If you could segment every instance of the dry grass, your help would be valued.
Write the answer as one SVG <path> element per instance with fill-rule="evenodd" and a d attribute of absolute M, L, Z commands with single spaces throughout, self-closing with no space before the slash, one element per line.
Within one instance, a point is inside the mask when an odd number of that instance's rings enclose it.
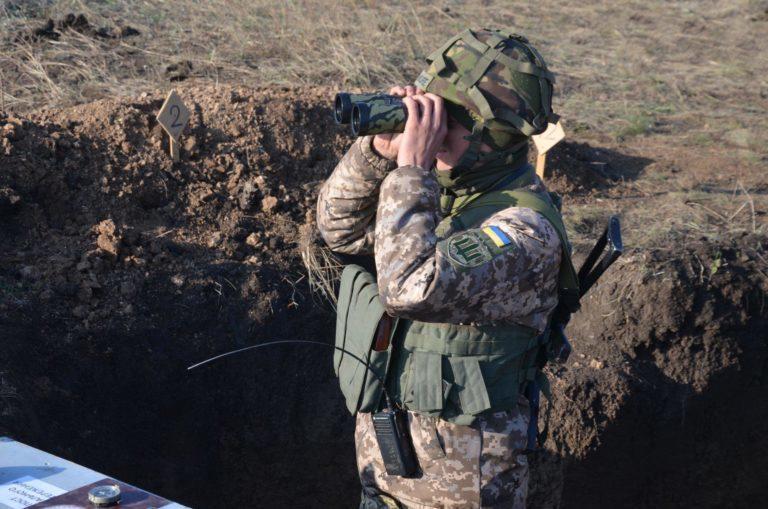
<path fill-rule="evenodd" d="M 718 138 L 727 130 L 742 127 L 765 131 L 768 84 L 768 50 L 764 33 L 766 22 L 752 19 L 763 14 L 758 3 L 741 1 L 666 2 L 662 0 L 609 2 L 509 2 L 481 0 L 395 3 L 309 0 L 277 2 L 234 0 L 151 2 L 138 0 L 89 2 L 73 0 L 36 1 L 16 2 L 26 8 L 0 10 L 0 28 L 5 35 L 0 60 L 0 72 L 7 82 L 4 98 L 9 108 L 21 110 L 47 105 L 63 106 L 113 94 L 124 95 L 168 86 L 163 69 L 180 59 L 193 62 L 193 76 L 206 80 L 260 84 L 328 84 L 340 87 L 379 88 L 412 81 L 423 65 L 423 58 L 448 36 L 468 26 L 507 26 L 530 37 L 544 53 L 559 78 L 557 106 L 574 129 L 608 133 L 620 139 L 656 131 L 687 135 L 694 143 L 703 135 Z M 46 18 L 60 19 L 68 12 L 84 13 L 94 26 L 131 25 L 143 34 L 118 41 L 97 40 L 68 30 L 58 41 L 21 42 L 12 40 L 18 32 L 41 25 Z"/>
<path fill-rule="evenodd" d="M 714 241 L 741 233 L 750 233 L 768 235 L 768 225 L 763 218 L 758 217 L 758 211 L 768 209 L 768 201 L 763 197 L 759 198 L 759 208 L 755 209 L 755 198 L 738 182 L 730 192 L 707 192 L 687 190 L 674 191 L 653 197 L 646 197 L 637 200 L 603 201 L 591 204 L 569 206 L 564 210 L 570 238 L 576 243 L 590 244 L 602 231 L 611 215 L 617 214 L 621 215 L 624 241 L 627 246 L 655 249 L 676 249 L 685 240 L 704 238 Z"/>
<path fill-rule="evenodd" d="M 320 241 L 319 233 L 313 223 L 303 226 L 300 235 L 300 249 L 303 262 L 307 272 L 308 280 L 312 296 L 316 296 L 329 303 L 335 310 L 337 290 L 336 285 L 340 279 L 343 266 L 331 250 Z"/>

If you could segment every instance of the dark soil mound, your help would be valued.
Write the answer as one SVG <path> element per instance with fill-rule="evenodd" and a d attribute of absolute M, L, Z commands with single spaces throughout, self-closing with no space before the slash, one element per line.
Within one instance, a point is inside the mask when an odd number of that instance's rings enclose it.
<path fill-rule="evenodd" d="M 552 190 L 569 197 L 592 194 L 636 178 L 651 161 L 647 158 L 621 153 L 609 148 L 592 146 L 588 143 L 584 143 L 565 140 L 547 152 L 545 176 L 548 187 Z M 530 158 L 533 164 L 536 152 L 532 150 Z"/>
<path fill-rule="evenodd" d="M 58 20 L 49 19 L 42 25 L 38 27 L 20 32 L 15 37 L 16 41 L 35 42 L 39 42 L 47 39 L 58 40 L 63 32 L 70 30 L 89 37 L 105 39 L 117 39 L 139 35 L 141 33 L 136 29 L 130 26 L 110 27 L 96 27 L 92 25 L 84 14 L 78 14 L 70 13 Z M 13 6 L 20 10 L 21 6 Z"/>
<path fill-rule="evenodd" d="M 553 442 L 537 461 L 538 475 L 563 487 L 550 493 L 536 492 L 532 507 L 590 508 L 595 507 L 754 507 L 763 505 L 768 489 L 763 473 L 768 466 L 768 439 L 763 431 L 768 414 L 765 392 L 768 387 L 768 316 L 765 312 L 768 294 L 768 278 L 762 272 L 760 254 L 768 245 L 766 238 L 745 235 L 715 244 L 705 241 L 681 247 L 679 252 L 633 253 L 620 260 L 588 298 L 568 328 L 576 352 L 566 367 L 557 371 L 554 379 Z"/>
<path fill-rule="evenodd" d="M 330 307 L 311 298 L 298 247 L 301 227 L 312 221 L 317 185 L 328 175 L 351 140 L 329 123 L 331 91 L 312 89 L 237 89 L 225 87 L 180 90 L 193 115 L 182 142 L 181 161 L 173 165 L 166 154 L 166 139 L 153 117 L 163 101 L 159 94 L 131 101 L 103 101 L 58 112 L 45 111 L 24 119 L 0 117 L 0 432 L 195 507 L 354 507 L 357 494 L 351 420 L 343 406 L 325 348 L 284 346 L 252 352 L 188 373 L 186 366 L 229 349 L 272 339 L 331 339 L 334 317 Z M 765 281 L 756 269 L 754 251 L 764 239 L 744 237 L 717 244 L 700 243 L 677 253 L 627 255 L 588 300 L 569 328 L 577 350 L 569 365 L 554 372 L 553 440 L 535 461 L 531 507 L 565 507 L 749 506 L 768 494 L 760 475 L 766 443 L 760 428 L 766 417 Z M 585 168 L 598 148 L 566 143 L 550 159 L 551 168 Z M 589 177 L 583 188 L 609 182 Z"/>

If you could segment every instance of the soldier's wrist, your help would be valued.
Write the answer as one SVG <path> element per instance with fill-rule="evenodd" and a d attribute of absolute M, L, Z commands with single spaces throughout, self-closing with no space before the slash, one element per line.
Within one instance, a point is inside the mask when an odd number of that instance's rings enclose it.
<path fill-rule="evenodd" d="M 397 167 L 397 163 L 383 156 L 376 151 L 374 144 L 374 140 L 375 136 L 366 136 L 358 139 L 358 141 L 362 153 L 366 161 L 372 166 L 378 170 L 387 172 L 392 170 Z"/>

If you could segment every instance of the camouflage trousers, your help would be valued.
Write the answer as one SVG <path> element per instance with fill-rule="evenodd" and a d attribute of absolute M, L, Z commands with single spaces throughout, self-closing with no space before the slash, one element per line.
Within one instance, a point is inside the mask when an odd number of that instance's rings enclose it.
<path fill-rule="evenodd" d="M 517 408 L 478 417 L 471 426 L 457 425 L 441 419 L 408 412 L 411 434 L 420 467 L 420 477 L 409 479 L 387 475 L 375 436 L 370 413 L 357 414 L 355 437 L 358 470 L 363 487 L 364 503 L 360 507 L 400 507 L 418 509 L 449 508 L 524 508 L 528 489 L 528 459 L 522 452 L 526 446 L 526 432 L 530 415 L 527 401 L 522 396 Z"/>

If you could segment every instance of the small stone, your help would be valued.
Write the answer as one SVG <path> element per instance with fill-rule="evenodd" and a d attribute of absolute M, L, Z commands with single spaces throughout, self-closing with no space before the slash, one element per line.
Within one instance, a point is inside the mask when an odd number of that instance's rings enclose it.
<path fill-rule="evenodd" d="M 260 240 L 259 236 L 255 233 L 251 233 L 246 239 L 246 244 L 253 247 L 258 247 L 260 244 Z"/>
<path fill-rule="evenodd" d="M 72 313 L 75 317 L 79 318 L 83 318 L 87 315 L 88 311 L 88 308 L 84 305 L 79 305 L 74 308 L 73 307 Z"/>
<path fill-rule="evenodd" d="M 87 260 L 83 260 L 76 265 L 76 270 L 80 272 L 84 272 L 91 268 L 91 263 Z"/>
<path fill-rule="evenodd" d="M 98 234 L 97 241 L 97 245 L 100 250 L 114 257 L 117 257 L 118 253 L 120 239 L 117 233 L 115 224 L 110 218 L 101 222 L 95 227 Z"/>
<path fill-rule="evenodd" d="M 604 362 L 596 359 L 592 359 L 589 364 L 590 367 L 594 369 L 602 369 L 604 366 Z"/>
<path fill-rule="evenodd" d="M 197 138 L 193 135 L 189 135 L 184 142 L 184 149 L 189 155 L 194 157 L 199 155 L 199 144 Z"/>
<path fill-rule="evenodd" d="M 12 189 L 8 187 L 0 187 L 0 214 L 14 210 L 17 208 L 21 201 L 21 197 Z"/>
<path fill-rule="evenodd" d="M 24 130 L 20 124 L 9 123 L 4 126 L 3 131 L 3 136 L 11 141 L 17 141 L 23 139 L 24 135 Z"/>
<path fill-rule="evenodd" d="M 175 286 L 180 287 L 184 285 L 185 281 L 185 277 L 179 274 L 177 274 L 171 277 L 171 281 Z"/>
<path fill-rule="evenodd" d="M 213 248 L 219 245 L 222 239 L 222 234 L 219 232 L 216 232 L 212 233 L 208 240 L 207 245 L 209 248 Z"/>
<path fill-rule="evenodd" d="M 39 296 L 40 300 L 45 301 L 47 301 L 54 297 L 54 292 L 50 289 L 46 289 L 41 292 Z"/>
<path fill-rule="evenodd" d="M 252 208 L 255 204 L 257 200 L 258 196 L 258 192 L 256 186 L 250 181 L 246 181 L 243 185 L 241 191 L 238 196 L 238 203 L 239 207 L 243 210 L 248 210 Z"/>
<path fill-rule="evenodd" d="M 270 212 L 276 209 L 279 203 L 277 198 L 273 196 L 266 196 L 262 201 L 262 210 L 266 212 Z"/>

